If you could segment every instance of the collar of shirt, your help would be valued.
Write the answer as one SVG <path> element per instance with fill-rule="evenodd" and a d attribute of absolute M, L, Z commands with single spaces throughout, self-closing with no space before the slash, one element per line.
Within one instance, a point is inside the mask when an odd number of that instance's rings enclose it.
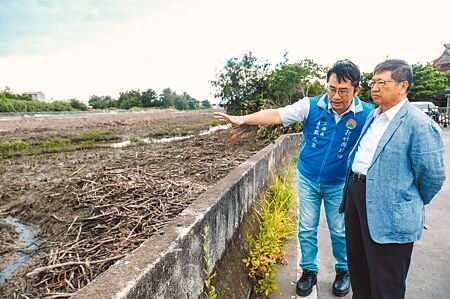
<path fill-rule="evenodd" d="M 346 111 L 339 116 L 341 116 L 351 111 L 351 112 L 355 113 L 355 101 L 353 97 L 352 102 Z M 333 114 L 337 115 L 337 113 L 332 107 L 329 101 L 329 98 L 328 100 L 328 109 L 329 111 L 335 113 Z"/>
<path fill-rule="evenodd" d="M 336 124 L 339 123 L 343 116 L 344 115 L 349 112 L 353 112 L 354 115 L 356 110 L 355 105 L 355 101 L 353 98 L 352 102 L 346 111 L 340 114 L 339 114 L 334 110 L 329 102 L 328 103 L 328 107 L 329 111 L 333 114 Z"/>
<path fill-rule="evenodd" d="M 385 115 L 389 122 L 395 117 L 398 112 L 408 99 L 406 98 L 405 98 L 394 106 L 389 109 L 383 113 L 381 113 L 381 106 L 378 107 L 374 112 L 374 118 L 376 118 L 380 116 L 381 115 Z"/>

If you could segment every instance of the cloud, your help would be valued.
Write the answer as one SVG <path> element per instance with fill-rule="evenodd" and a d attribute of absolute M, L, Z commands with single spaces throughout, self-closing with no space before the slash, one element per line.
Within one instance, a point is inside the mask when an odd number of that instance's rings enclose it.
<path fill-rule="evenodd" d="M 142 16 L 152 10 L 156 10 L 156 1 L 136 0 L 129 1 L 113 0 L 37 0 L 33 1 L 25 0 L 18 0 L 12 1 L 0 0 L 0 56 L 9 56 L 19 54 L 30 54 L 43 53 L 93 39 L 97 36 L 108 31 L 111 25 L 131 20 Z M 164 1 L 164 5 L 158 2 L 158 10 L 172 1 Z"/>

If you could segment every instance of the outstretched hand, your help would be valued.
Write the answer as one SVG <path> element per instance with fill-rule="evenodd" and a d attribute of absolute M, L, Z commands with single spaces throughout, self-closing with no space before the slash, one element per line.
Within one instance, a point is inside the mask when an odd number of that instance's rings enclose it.
<path fill-rule="evenodd" d="M 225 113 L 219 112 L 213 112 L 214 116 L 214 118 L 222 121 L 230 123 L 233 125 L 239 126 L 243 124 L 244 122 L 241 116 L 232 116 Z"/>

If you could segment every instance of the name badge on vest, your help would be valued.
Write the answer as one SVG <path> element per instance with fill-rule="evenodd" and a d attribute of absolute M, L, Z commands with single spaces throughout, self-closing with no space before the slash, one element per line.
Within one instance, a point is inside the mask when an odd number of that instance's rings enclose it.
<path fill-rule="evenodd" d="M 355 119 L 351 119 L 347 120 L 346 124 L 346 128 L 351 130 L 355 128 L 356 128 L 356 126 L 357 124 Z"/>

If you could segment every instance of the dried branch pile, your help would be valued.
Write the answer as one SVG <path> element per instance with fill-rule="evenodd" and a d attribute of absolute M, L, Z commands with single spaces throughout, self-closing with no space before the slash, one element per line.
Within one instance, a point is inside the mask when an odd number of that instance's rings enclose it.
<path fill-rule="evenodd" d="M 43 249 L 46 253 L 40 267 L 28 272 L 27 276 L 32 278 L 35 291 L 39 290 L 39 295 L 55 298 L 68 297 L 87 284 L 116 261 L 130 252 L 154 234 L 158 234 L 165 225 L 209 188 L 234 168 L 254 154 L 257 149 L 244 148 L 241 143 L 233 145 L 226 142 L 226 133 L 217 133 L 212 136 L 200 136 L 188 141 L 165 145 L 130 149 L 127 155 L 98 171 L 85 173 L 81 170 L 75 172 L 61 183 L 43 194 L 49 201 L 69 201 L 74 210 L 73 219 L 62 219 L 55 213 L 54 218 L 66 223 L 65 233 L 56 240 L 48 240 Z"/>

